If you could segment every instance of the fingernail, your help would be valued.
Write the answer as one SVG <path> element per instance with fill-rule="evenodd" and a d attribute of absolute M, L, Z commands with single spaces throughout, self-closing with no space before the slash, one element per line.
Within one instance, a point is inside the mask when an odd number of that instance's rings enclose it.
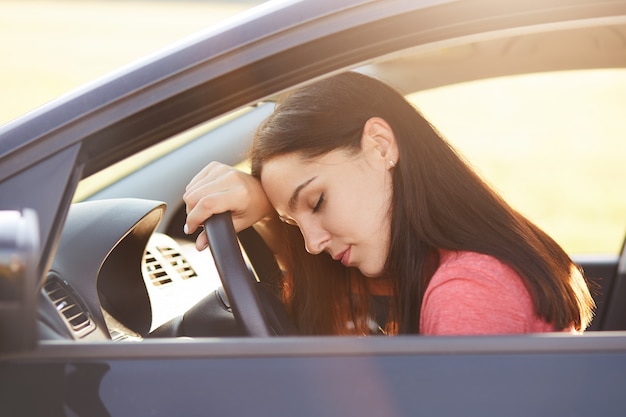
<path fill-rule="evenodd" d="M 183 228 L 184 233 L 187 235 L 189 234 L 189 228 L 187 224 L 185 224 Z"/>

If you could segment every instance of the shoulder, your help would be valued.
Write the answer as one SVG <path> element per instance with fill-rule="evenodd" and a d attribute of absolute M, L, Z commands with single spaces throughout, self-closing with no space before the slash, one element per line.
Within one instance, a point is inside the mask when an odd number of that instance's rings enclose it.
<path fill-rule="evenodd" d="M 484 297 L 483 301 L 492 303 L 503 297 L 519 301 L 531 300 L 528 292 L 519 274 L 511 267 L 492 256 L 474 252 L 458 251 L 460 252 L 441 251 L 440 265 L 433 276 L 426 290 L 425 298 L 431 293 L 444 290 L 449 297 L 454 294 L 478 297 Z"/>
<path fill-rule="evenodd" d="M 440 251 L 440 264 L 432 280 L 440 279 L 461 274 L 478 274 L 486 277 L 505 274 L 510 276 L 519 278 L 518 274 L 509 266 L 498 259 L 492 256 L 475 252 L 463 251 Z"/>
<path fill-rule="evenodd" d="M 534 304 L 521 278 L 513 268 L 492 256 L 471 252 L 454 252 L 442 251 L 439 266 L 432 278 L 425 292 L 422 304 L 420 326 L 423 334 L 476 334 L 499 333 L 519 333 L 550 330 L 539 324 L 543 323 L 535 316 Z"/>

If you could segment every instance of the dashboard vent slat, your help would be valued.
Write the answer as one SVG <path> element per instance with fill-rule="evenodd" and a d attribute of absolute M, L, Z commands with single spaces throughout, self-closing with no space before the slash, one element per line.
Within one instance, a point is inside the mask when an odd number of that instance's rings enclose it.
<path fill-rule="evenodd" d="M 167 272 L 151 251 L 147 249 L 145 256 L 145 268 L 148 273 L 150 281 L 154 286 L 159 286 L 171 283 L 172 281 Z"/>
<path fill-rule="evenodd" d="M 45 293 L 70 329 L 74 333 L 79 337 L 83 337 L 95 329 L 95 325 L 88 312 L 73 292 L 68 286 L 55 276 L 50 276 L 44 286 Z"/>
<path fill-rule="evenodd" d="M 153 286 L 160 287 L 171 283 L 175 280 L 187 280 L 198 276 L 195 270 L 179 250 L 167 245 L 154 245 L 146 250 L 143 264 L 144 272 Z"/>
<path fill-rule="evenodd" d="M 197 277 L 197 274 L 184 256 L 177 250 L 170 247 L 160 247 L 159 249 L 164 257 L 177 272 L 181 277 L 183 279 L 188 279 Z"/>

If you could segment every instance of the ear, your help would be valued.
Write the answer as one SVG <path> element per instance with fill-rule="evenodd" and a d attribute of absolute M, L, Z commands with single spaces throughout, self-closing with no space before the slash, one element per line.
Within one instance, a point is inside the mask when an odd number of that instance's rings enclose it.
<path fill-rule="evenodd" d="M 373 151 L 376 156 L 382 158 L 388 167 L 392 168 L 398 163 L 398 148 L 396 138 L 389 124 L 383 119 L 379 117 L 372 117 L 365 122 L 361 142 L 361 147 L 364 152 Z"/>

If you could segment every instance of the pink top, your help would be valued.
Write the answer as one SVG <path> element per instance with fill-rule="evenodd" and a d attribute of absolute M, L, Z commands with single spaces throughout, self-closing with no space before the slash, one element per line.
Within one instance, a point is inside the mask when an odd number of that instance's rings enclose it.
<path fill-rule="evenodd" d="M 433 276 L 426 290 L 421 308 L 420 332 L 425 335 L 514 334 L 555 331 L 553 326 L 536 316 L 532 300 L 520 276 L 510 267 L 492 256 L 471 252 L 462 252 L 440 251 L 440 265 Z"/>

